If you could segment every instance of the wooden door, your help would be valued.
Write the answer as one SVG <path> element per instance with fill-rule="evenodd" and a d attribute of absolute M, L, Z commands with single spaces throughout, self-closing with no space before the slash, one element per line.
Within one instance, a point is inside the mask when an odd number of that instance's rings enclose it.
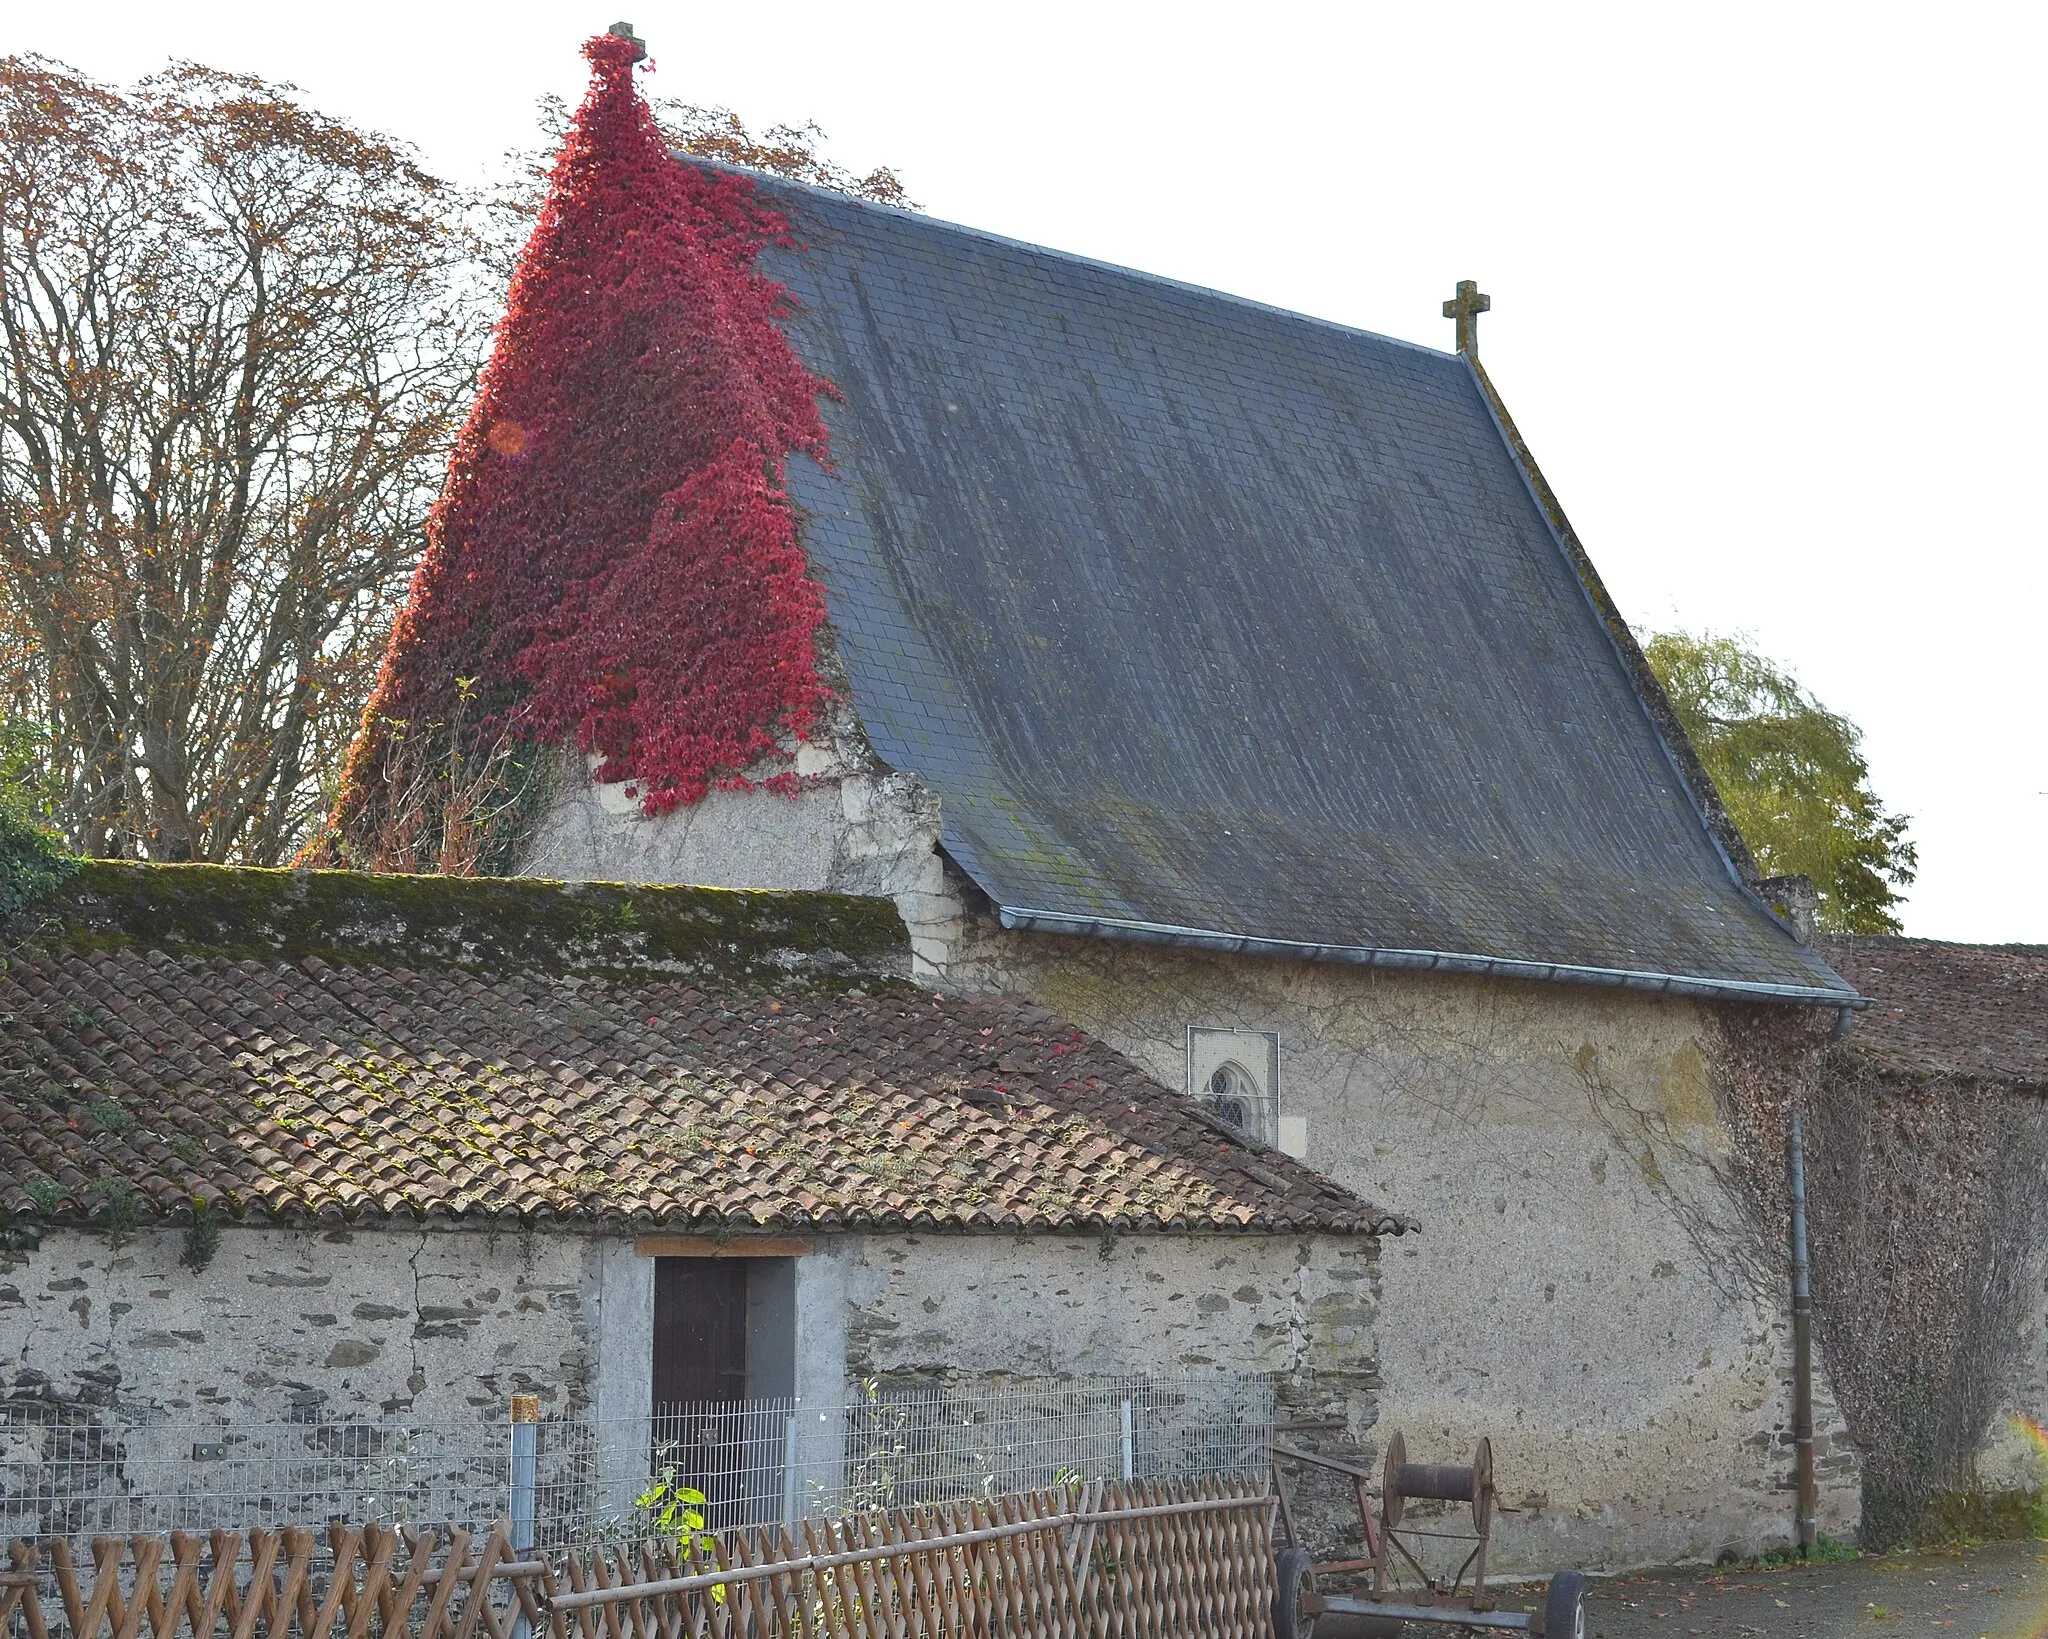
<path fill-rule="evenodd" d="M 654 1471 L 673 1469 L 678 1481 L 705 1493 L 707 1523 L 715 1529 L 738 1523 L 753 1463 L 747 1420 L 735 1403 L 745 1400 L 747 1386 L 748 1261 L 741 1258 L 659 1258 L 657 1262 L 653 1335 Z"/>
<path fill-rule="evenodd" d="M 675 1258 L 657 1258 L 653 1350 L 653 1399 L 657 1408 L 689 1403 L 743 1400 L 747 1390 L 747 1260 L 736 1258 Z"/>

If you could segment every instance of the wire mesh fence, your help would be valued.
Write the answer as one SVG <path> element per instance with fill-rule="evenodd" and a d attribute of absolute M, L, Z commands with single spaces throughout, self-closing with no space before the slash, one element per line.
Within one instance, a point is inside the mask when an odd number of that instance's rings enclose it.
<path fill-rule="evenodd" d="M 509 1429 L 504 1422 L 436 1423 L 398 1420 L 217 1424 L 131 1416 L 31 1401 L 0 1404 L 0 1537 L 86 1537 L 187 1529 L 316 1526 L 333 1519 L 471 1523 L 504 1513 L 509 1498 Z M 535 1493 L 552 1518 L 579 1519 L 595 1466 L 589 1422 L 567 1419 L 550 1427 L 549 1458 L 538 1465 Z"/>
<path fill-rule="evenodd" d="M 386 1418 L 262 1424 L 199 1422 L 35 1400 L 0 1401 L 0 1538 L 122 1535 L 169 1530 L 323 1525 L 335 1519 L 479 1527 L 497 1518 L 532 1519 L 531 1545 L 542 1549 L 642 1532 L 650 1480 L 701 1491 L 710 1528 L 772 1523 L 968 1498 L 1096 1479 L 1202 1480 L 1256 1473 L 1273 1419 L 1273 1384 L 1261 1378 L 1150 1378 L 1071 1384 L 992 1386 L 872 1385 L 837 1406 L 778 1399 L 661 1407 L 651 1418 L 556 1417 L 537 1425 L 529 1461 L 515 1463 L 509 1422 L 497 1419 L 455 1423 Z"/>

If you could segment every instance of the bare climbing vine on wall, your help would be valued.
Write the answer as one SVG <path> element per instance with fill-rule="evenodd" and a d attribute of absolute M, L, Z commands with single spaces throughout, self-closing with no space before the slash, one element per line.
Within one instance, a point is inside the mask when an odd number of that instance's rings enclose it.
<path fill-rule="evenodd" d="M 1940 1495 L 1975 1490 L 1974 1462 L 2013 1370 L 2024 1334 L 2019 1321 L 2039 1296 L 2048 1226 L 2048 1102 L 2038 1094 L 1948 1077 L 1912 1078 L 1881 1073 L 1855 1051 L 1852 1039 L 1828 1053 L 1808 1114 L 1809 1206 L 1817 1325 L 1836 1395 L 1865 1456 L 1864 1542 L 1878 1547 L 1915 1537 Z"/>

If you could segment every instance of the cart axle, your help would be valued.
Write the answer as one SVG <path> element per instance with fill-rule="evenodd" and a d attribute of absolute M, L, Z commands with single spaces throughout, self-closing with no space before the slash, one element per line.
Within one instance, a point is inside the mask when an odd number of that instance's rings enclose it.
<path fill-rule="evenodd" d="M 1528 1612 L 1489 1611 L 1479 1612 L 1460 1605 L 1417 1605 L 1325 1594 L 1321 1599 L 1322 1610 L 1327 1613 L 1458 1626 L 1466 1628 L 1542 1632 Z"/>

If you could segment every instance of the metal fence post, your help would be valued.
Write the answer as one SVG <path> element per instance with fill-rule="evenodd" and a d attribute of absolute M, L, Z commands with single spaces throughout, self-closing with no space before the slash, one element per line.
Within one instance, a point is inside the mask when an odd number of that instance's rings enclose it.
<path fill-rule="evenodd" d="M 516 1394 L 510 1398 L 510 1493 L 508 1514 L 511 1548 L 523 1556 L 536 1547 L 536 1504 L 538 1396 Z M 522 1607 L 513 1624 L 512 1639 L 531 1639 L 531 1626 Z"/>
<path fill-rule="evenodd" d="M 1133 1414 L 1133 1403 L 1129 1398 L 1121 1402 L 1121 1480 L 1131 1482 L 1135 1476 L 1135 1456 Z"/>
<path fill-rule="evenodd" d="M 785 1528 L 793 1529 L 796 1517 L 798 1436 L 798 1419 L 794 1414 L 786 1418 L 784 1438 L 783 1487 L 781 1520 Z"/>

